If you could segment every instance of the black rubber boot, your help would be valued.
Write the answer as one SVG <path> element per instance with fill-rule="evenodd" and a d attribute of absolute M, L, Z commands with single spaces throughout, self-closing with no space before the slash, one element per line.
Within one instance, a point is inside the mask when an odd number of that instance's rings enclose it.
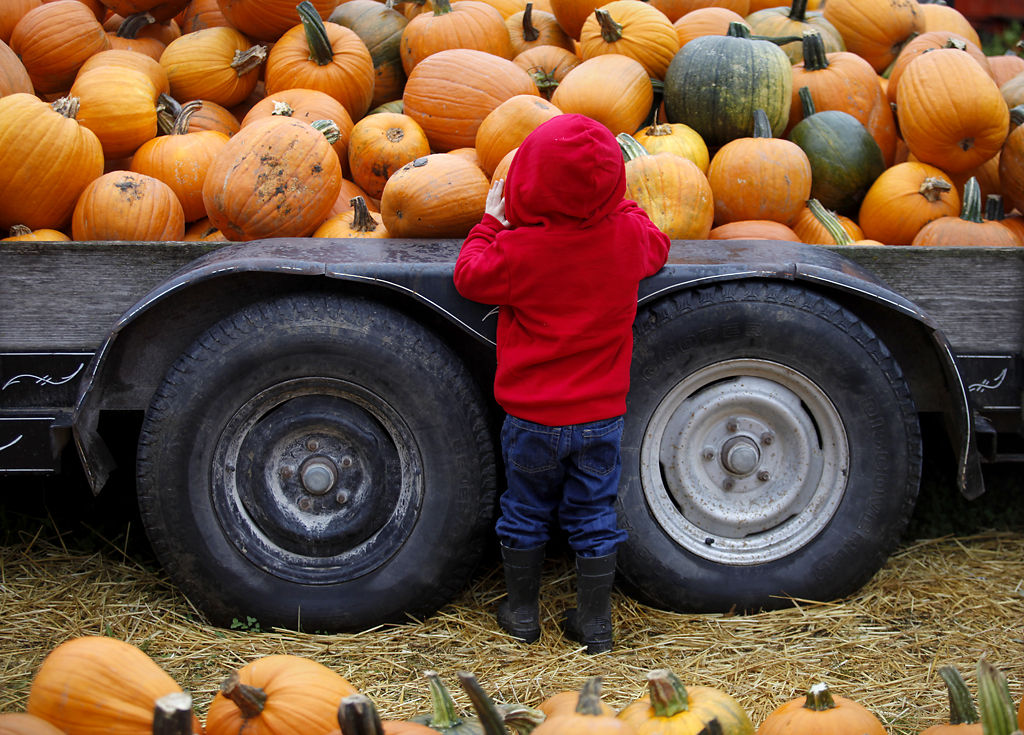
<path fill-rule="evenodd" d="M 529 643 L 535 642 L 540 636 L 539 609 L 538 599 L 542 567 L 545 557 L 545 547 L 541 546 L 531 549 L 515 549 L 502 545 L 501 550 L 508 597 L 498 606 L 497 619 L 500 627 L 513 636 Z"/>
<path fill-rule="evenodd" d="M 563 623 L 563 630 L 568 638 L 586 645 L 588 654 L 598 653 L 611 650 L 613 641 L 611 614 L 611 593 L 614 581 L 617 554 L 613 553 L 598 557 L 576 557 L 577 587 L 577 607 L 566 611 Z"/>

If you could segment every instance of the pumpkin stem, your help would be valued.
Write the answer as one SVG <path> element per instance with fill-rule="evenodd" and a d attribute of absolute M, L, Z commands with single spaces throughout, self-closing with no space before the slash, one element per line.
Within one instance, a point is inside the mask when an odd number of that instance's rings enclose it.
<path fill-rule="evenodd" d="M 56 112 L 69 119 L 75 119 L 79 110 L 80 104 L 80 100 L 76 97 L 66 96 L 58 99 L 51 103 L 51 108 Z"/>
<path fill-rule="evenodd" d="M 825 229 L 832 238 L 836 245 L 845 246 L 852 245 L 854 241 L 850 235 L 842 225 L 838 218 L 815 198 L 812 198 L 807 201 L 807 205 L 812 214 Z"/>
<path fill-rule="evenodd" d="M 153 715 L 152 735 L 192 735 L 192 721 L 193 717 L 192 696 L 186 692 L 172 692 L 157 699 L 155 703 Z"/>
<path fill-rule="evenodd" d="M 250 719 L 260 715 L 264 708 L 267 697 L 266 693 L 260 688 L 241 683 L 238 673 L 234 671 L 222 682 L 219 692 L 237 705 L 244 719 Z"/>
<path fill-rule="evenodd" d="M 656 717 L 670 718 L 684 711 L 688 711 L 690 702 L 688 693 L 682 682 L 674 673 L 667 669 L 658 669 L 649 672 L 647 676 L 650 702 Z"/>
<path fill-rule="evenodd" d="M 527 42 L 534 42 L 539 38 L 540 34 L 539 30 L 533 25 L 532 16 L 533 3 L 528 1 L 523 12 L 522 25 L 522 32 L 523 40 Z"/>
<path fill-rule="evenodd" d="M 991 193 L 986 196 L 986 211 L 983 219 L 990 221 L 1001 221 L 1005 219 L 1005 210 L 1002 195 Z M 971 721 L 976 722 L 977 720 Z"/>
<path fill-rule="evenodd" d="M 984 735 L 1009 735 L 1016 730 L 1015 714 L 1012 699 L 1005 675 L 982 657 L 977 666 L 978 696 L 980 715 Z"/>
<path fill-rule="evenodd" d="M 724 731 L 717 717 L 712 717 L 699 732 L 698 735 L 723 735 Z"/>
<path fill-rule="evenodd" d="M 602 681 L 601 676 L 592 676 L 585 680 L 584 684 L 580 691 L 575 711 L 577 714 L 586 715 L 598 716 L 602 715 L 601 700 L 600 700 Z"/>
<path fill-rule="evenodd" d="M 148 12 L 141 12 L 128 15 L 119 26 L 116 33 L 117 37 L 127 39 L 136 39 L 138 34 L 142 29 L 151 24 L 156 22 L 154 16 Z"/>
<path fill-rule="evenodd" d="M 823 39 L 819 31 L 815 29 L 808 29 L 803 32 L 802 37 L 802 46 L 804 66 L 805 70 L 810 71 L 818 71 L 828 68 L 829 65 Z"/>
<path fill-rule="evenodd" d="M 606 43 L 614 43 L 622 39 L 622 34 L 623 26 L 614 20 L 606 10 L 599 8 L 594 11 L 600 26 L 602 38 Z"/>
<path fill-rule="evenodd" d="M 981 212 L 981 204 L 980 187 L 976 177 L 972 176 L 964 183 L 962 208 L 960 216 L 963 220 L 974 223 L 982 223 Z"/>
<path fill-rule="evenodd" d="M 263 64 L 267 56 L 267 48 L 261 45 L 255 45 L 245 50 L 236 50 L 230 65 L 235 71 L 238 78 L 255 71 Z"/>
<path fill-rule="evenodd" d="M 803 118 L 805 119 L 815 114 L 816 111 L 811 93 L 807 86 L 801 86 L 798 92 L 799 100 L 800 98 Z"/>
<path fill-rule="evenodd" d="M 547 718 L 541 710 L 517 703 L 510 703 L 499 707 L 505 726 L 516 735 L 528 735 Z"/>
<path fill-rule="evenodd" d="M 327 139 L 332 146 L 340 139 L 341 135 L 340 129 L 336 122 L 332 120 L 323 119 L 319 119 L 309 123 L 312 127 L 322 133 Z"/>
<path fill-rule="evenodd" d="M 837 707 L 831 693 L 826 683 L 820 682 L 811 686 L 807 694 L 803 707 L 815 711 L 824 711 Z"/>
<path fill-rule="evenodd" d="M 358 195 L 350 200 L 350 204 L 353 208 L 352 230 L 362 232 L 373 232 L 377 227 L 378 223 L 371 217 L 365 201 L 363 197 Z"/>
<path fill-rule="evenodd" d="M 791 20 L 800 23 L 806 22 L 806 16 L 807 0 L 792 0 L 791 8 L 788 17 Z"/>
<path fill-rule="evenodd" d="M 628 162 L 642 156 L 650 154 L 646 148 L 629 133 L 624 132 L 616 135 L 616 139 L 623 154 L 624 161 Z"/>
<path fill-rule="evenodd" d="M 188 133 L 190 121 L 195 112 L 199 110 L 203 104 L 202 100 L 192 100 L 181 106 L 179 111 L 175 118 L 170 133 L 174 135 L 183 135 Z"/>
<path fill-rule="evenodd" d="M 432 715 L 426 724 L 432 728 L 443 732 L 462 723 L 462 719 L 457 714 L 454 703 L 447 689 L 437 673 L 433 671 L 425 671 L 423 675 L 427 680 L 432 708 Z"/>
<path fill-rule="evenodd" d="M 966 40 L 961 38 L 956 38 L 951 36 L 947 38 L 943 48 L 952 48 L 965 51 L 967 47 Z"/>
<path fill-rule="evenodd" d="M 448 14 L 452 12 L 450 0 L 436 0 L 433 4 L 433 14 L 436 16 Z"/>
<path fill-rule="evenodd" d="M 337 713 L 338 724 L 342 735 L 383 735 L 383 725 L 376 709 L 371 700 L 363 694 L 357 693 L 342 698 Z"/>
<path fill-rule="evenodd" d="M 468 696 L 482 726 L 484 735 L 508 735 L 502 715 L 490 697 L 486 694 L 473 674 L 460 670 L 457 674 L 460 684 Z"/>
<path fill-rule="evenodd" d="M 290 117 L 294 115 L 294 110 L 287 101 L 272 100 L 273 104 L 273 109 L 271 113 L 272 116 L 285 116 Z"/>
<path fill-rule="evenodd" d="M 548 71 L 538 66 L 529 68 L 528 73 L 541 94 L 548 100 L 558 86 L 559 82 L 556 80 L 552 71 Z"/>
<path fill-rule="evenodd" d="M 974 724 L 979 721 L 977 712 L 971 700 L 971 696 L 960 672 L 954 666 L 944 666 L 939 668 L 938 673 L 945 683 L 949 697 L 950 713 L 949 724 L 953 725 L 966 724 Z"/>
<path fill-rule="evenodd" d="M 296 6 L 300 20 L 304 28 L 311 59 L 319 66 L 324 66 L 330 64 L 334 56 L 334 52 L 329 39 L 322 19 L 310 0 L 304 0 Z"/>
<path fill-rule="evenodd" d="M 770 121 L 765 110 L 759 108 L 754 111 L 753 116 L 753 132 L 752 137 L 757 138 L 769 138 L 773 137 Z"/>
<path fill-rule="evenodd" d="M 746 38 L 750 38 L 751 34 L 749 26 L 744 23 L 737 21 L 730 21 L 726 35 L 733 37 Z"/>
<path fill-rule="evenodd" d="M 19 237 L 32 234 L 32 229 L 23 224 L 16 224 L 11 226 L 9 233 L 9 237 Z"/>
<path fill-rule="evenodd" d="M 160 134 L 169 134 L 173 130 L 175 121 L 181 112 L 182 106 L 177 100 L 165 93 L 159 93 L 156 106 L 158 130 Z"/>
<path fill-rule="evenodd" d="M 1017 105 L 1010 109 L 1010 115 L 1011 127 L 1015 127 L 1024 124 L 1024 103 Z"/>
<path fill-rule="evenodd" d="M 926 177 L 919 188 L 919 193 L 931 202 L 935 202 L 939 200 L 942 193 L 950 191 L 952 187 L 950 182 L 938 177 Z"/>

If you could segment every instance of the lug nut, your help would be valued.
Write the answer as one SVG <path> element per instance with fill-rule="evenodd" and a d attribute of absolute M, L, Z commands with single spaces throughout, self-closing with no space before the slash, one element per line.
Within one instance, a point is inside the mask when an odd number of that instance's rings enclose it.
<path fill-rule="evenodd" d="M 757 473 L 757 477 L 759 481 L 766 482 L 771 479 L 770 474 L 767 470 L 762 470 Z"/>
<path fill-rule="evenodd" d="M 763 445 L 768 446 L 772 444 L 774 440 L 774 435 L 770 432 L 763 432 L 760 437 L 760 440 Z"/>
<path fill-rule="evenodd" d="M 702 454 L 702 458 L 707 461 L 713 460 L 715 456 L 715 451 L 713 447 L 708 446 L 703 449 Z"/>

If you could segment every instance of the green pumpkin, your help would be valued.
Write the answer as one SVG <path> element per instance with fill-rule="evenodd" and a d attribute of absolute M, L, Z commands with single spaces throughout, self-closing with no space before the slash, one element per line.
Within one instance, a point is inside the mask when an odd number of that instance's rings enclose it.
<path fill-rule="evenodd" d="M 843 38 L 833 24 L 826 19 L 822 11 L 806 11 L 807 0 L 793 0 L 789 8 L 783 5 L 756 11 L 746 16 L 745 21 L 754 36 L 801 36 L 804 31 L 811 29 L 819 31 L 826 52 L 830 53 L 847 50 Z M 800 39 L 779 44 L 793 65 L 803 60 L 802 44 Z"/>
<path fill-rule="evenodd" d="M 855 215 L 868 189 L 885 168 L 882 152 L 877 143 L 860 121 L 846 112 L 835 110 L 816 112 L 808 87 L 801 87 L 799 94 L 803 107 L 804 118 L 790 131 L 788 138 L 805 152 L 810 162 L 812 174 L 811 196 L 819 200 L 825 207 L 846 215 Z"/>
<path fill-rule="evenodd" d="M 748 26 L 733 22 L 727 36 L 705 36 L 694 39 L 677 52 L 667 70 L 664 82 L 664 101 L 668 122 L 686 124 L 698 132 L 710 148 L 716 148 L 736 138 L 749 137 L 753 128 L 754 110 L 764 109 L 773 130 L 784 130 L 788 122 L 792 91 L 792 71 L 788 56 L 772 41 L 750 38 Z"/>

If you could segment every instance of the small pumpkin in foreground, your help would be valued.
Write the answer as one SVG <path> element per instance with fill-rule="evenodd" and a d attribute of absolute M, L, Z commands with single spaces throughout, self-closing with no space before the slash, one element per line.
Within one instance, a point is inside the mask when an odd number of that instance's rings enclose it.
<path fill-rule="evenodd" d="M 957 215 L 960 211 L 960 197 L 948 174 L 933 166 L 921 162 L 906 161 L 887 168 L 870 187 L 859 208 L 857 220 L 866 237 L 891 245 L 909 245 L 919 230 L 931 220 L 948 215 Z"/>
<path fill-rule="evenodd" d="M 717 226 L 710 231 L 707 239 L 716 240 L 778 240 L 796 242 L 802 242 L 800 238 L 791 227 L 771 220 L 740 220 Z"/>
<path fill-rule="evenodd" d="M 590 735 L 635 735 L 635 731 L 630 722 L 618 715 L 609 714 L 600 699 L 601 689 L 601 676 L 592 676 L 587 679 L 580 691 L 575 709 L 571 712 L 564 712 L 550 716 L 534 729 L 533 735 L 568 735 L 572 733 L 586 733 Z"/>
<path fill-rule="evenodd" d="M 947 722 L 930 726 L 922 731 L 921 735 L 982 735 L 983 729 L 975 707 L 971 700 L 971 696 L 961 674 L 954 666 L 944 666 L 939 668 L 938 673 L 946 685 L 949 701 L 950 714 Z"/>
<path fill-rule="evenodd" d="M 701 686 L 686 687 L 678 677 L 668 669 L 657 669 L 648 673 L 648 695 L 631 703 L 619 712 L 618 718 L 631 725 L 638 735 L 697 735 L 714 721 L 723 735 L 753 735 L 754 727 L 743 707 L 730 695 L 716 688 Z"/>
<path fill-rule="evenodd" d="M 769 713 L 757 730 L 757 735 L 789 735 L 793 733 L 827 733 L 831 735 L 887 735 L 885 728 L 876 716 L 858 702 L 832 693 L 824 682 L 812 685 L 805 696 L 790 700 Z"/>
<path fill-rule="evenodd" d="M 998 220 L 983 220 L 982 213 L 980 189 L 976 178 L 971 177 L 965 185 L 961 211 L 958 216 L 949 215 L 930 221 L 921 228 L 912 240 L 911 245 L 918 246 L 969 246 L 1012 247 L 1020 244 L 1016 234 Z"/>
<path fill-rule="evenodd" d="M 170 186 L 155 177 L 133 171 L 115 170 L 103 175 L 89 184 L 81 194 L 73 212 L 71 228 L 73 239 L 80 241 L 181 241 L 185 231 L 184 211 L 177 196 Z"/>
<path fill-rule="evenodd" d="M 365 200 L 358 195 L 351 200 L 352 209 L 327 219 L 323 224 L 319 226 L 312 236 L 320 238 L 388 238 L 388 233 L 383 224 L 381 214 L 368 211 Z"/>
<path fill-rule="evenodd" d="M 47 228 L 33 230 L 23 225 L 15 225 L 10 228 L 10 235 L 2 240 L 6 242 L 29 241 L 40 241 L 44 242 L 61 241 L 69 241 L 71 238 L 61 231 Z"/>

